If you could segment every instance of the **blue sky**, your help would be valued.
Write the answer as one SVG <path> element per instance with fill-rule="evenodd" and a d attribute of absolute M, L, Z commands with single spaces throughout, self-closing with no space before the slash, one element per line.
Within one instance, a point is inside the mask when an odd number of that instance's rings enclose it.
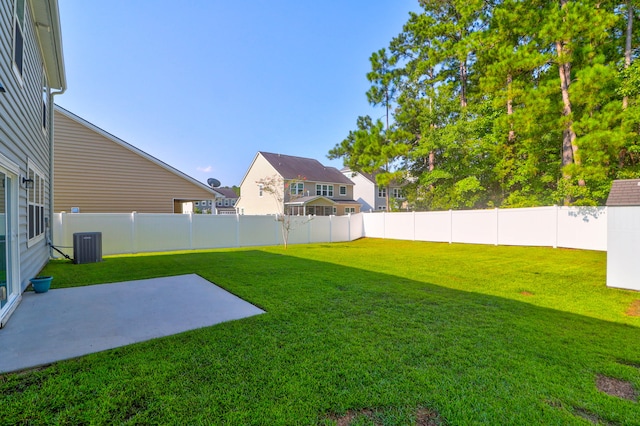
<path fill-rule="evenodd" d="M 224 186 L 238 185 L 258 150 L 314 158 L 325 164 L 341 168 L 341 161 L 326 159 L 328 151 L 347 136 L 359 115 L 383 116 L 384 109 L 369 107 L 365 94 L 369 87 L 366 74 L 370 69 L 369 58 L 372 52 L 384 47 L 400 32 L 411 11 L 420 10 L 416 0 L 194 0 L 187 2 L 156 0 L 112 0 L 105 2 L 78 0 L 59 0 L 68 88 L 64 95 L 56 97 L 55 103 L 202 182 L 211 176 L 219 179 Z"/>

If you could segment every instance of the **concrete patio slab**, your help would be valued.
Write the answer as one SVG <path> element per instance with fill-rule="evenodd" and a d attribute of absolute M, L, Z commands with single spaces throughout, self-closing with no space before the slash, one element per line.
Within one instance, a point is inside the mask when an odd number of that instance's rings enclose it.
<path fill-rule="evenodd" d="M 4 328 L 0 329 L 0 373 L 20 370 L 147 340 L 264 313 L 265 312 L 195 274 L 54 290 L 40 294 L 25 291 L 22 301 Z"/>

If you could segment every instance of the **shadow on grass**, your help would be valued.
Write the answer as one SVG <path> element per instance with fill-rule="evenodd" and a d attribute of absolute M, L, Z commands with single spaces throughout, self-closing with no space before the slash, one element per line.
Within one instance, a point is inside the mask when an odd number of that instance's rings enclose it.
<path fill-rule="evenodd" d="M 102 422 L 252 424 L 329 424 L 349 413 L 374 412 L 382 425 L 415 424 L 420 410 L 436 413 L 444 424 L 583 424 L 586 412 L 598 421 L 614 424 L 633 424 L 640 416 L 639 404 L 599 392 L 594 384 L 599 375 L 625 380 L 640 389 L 640 329 L 504 298 L 452 289 L 422 281 L 260 250 L 240 250 L 172 255 L 111 258 L 100 264 L 78 265 L 52 263 L 47 269 L 58 284 L 69 286 L 195 273 L 266 310 L 267 314 L 124 347 L 52 365 L 49 369 L 26 374 L 0 376 L 0 390 L 5 401 L 0 407 L 1 422 L 66 423 Z"/>

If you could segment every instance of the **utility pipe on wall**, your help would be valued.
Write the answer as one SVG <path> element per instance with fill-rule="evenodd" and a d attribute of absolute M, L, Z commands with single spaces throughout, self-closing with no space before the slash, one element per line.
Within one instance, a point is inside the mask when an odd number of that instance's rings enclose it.
<path fill-rule="evenodd" d="M 66 90 L 66 86 L 62 86 L 61 90 L 53 92 L 47 87 L 48 93 L 48 122 L 49 126 L 48 130 L 49 144 L 49 213 L 48 221 L 49 237 L 48 241 L 49 249 L 49 256 L 53 258 L 53 228 L 54 206 L 54 104 L 54 96 L 63 94 Z"/>

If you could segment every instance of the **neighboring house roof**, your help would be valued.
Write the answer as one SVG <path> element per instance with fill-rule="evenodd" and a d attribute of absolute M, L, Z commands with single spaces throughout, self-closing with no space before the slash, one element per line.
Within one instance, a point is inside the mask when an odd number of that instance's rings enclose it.
<path fill-rule="evenodd" d="M 62 90 L 66 90 L 66 78 L 62 45 L 58 4 L 58 0 L 29 0 L 33 13 L 33 19 L 43 58 L 48 82 L 51 88 Z"/>
<path fill-rule="evenodd" d="M 314 159 L 264 152 L 257 153 L 263 156 L 276 170 L 285 180 L 297 179 L 299 178 L 311 182 L 315 182 L 334 183 L 351 185 L 354 183 L 344 175 L 337 168 L 324 166 L 318 161 Z"/>
<path fill-rule="evenodd" d="M 337 204 L 350 205 L 357 205 L 361 204 L 357 201 L 355 200 L 346 200 L 334 199 L 336 200 L 332 200 Z"/>
<path fill-rule="evenodd" d="M 351 170 L 349 167 L 345 167 L 340 170 L 341 173 L 347 173 L 351 172 L 352 173 L 361 175 L 374 184 L 377 184 L 376 179 L 374 174 L 370 173 L 360 172 Z"/>
<path fill-rule="evenodd" d="M 229 198 L 233 199 L 238 198 L 238 196 L 233 189 L 229 188 L 217 187 L 218 188 L 213 188 L 213 191 L 217 193 L 224 198 Z"/>
<path fill-rule="evenodd" d="M 377 175 L 378 174 L 383 172 L 381 171 L 378 173 L 368 173 L 360 171 L 354 171 L 349 168 L 350 167 L 345 167 L 340 170 L 341 173 L 352 173 L 360 175 L 364 177 L 372 183 L 376 185 L 377 185 L 376 177 Z M 400 187 L 404 186 L 403 184 L 399 183 L 396 181 L 391 181 L 388 186 L 395 187 Z"/>
<path fill-rule="evenodd" d="M 606 206 L 640 206 L 640 179 L 631 179 L 627 180 L 617 180 L 613 181 L 612 187 L 606 202 Z"/>

